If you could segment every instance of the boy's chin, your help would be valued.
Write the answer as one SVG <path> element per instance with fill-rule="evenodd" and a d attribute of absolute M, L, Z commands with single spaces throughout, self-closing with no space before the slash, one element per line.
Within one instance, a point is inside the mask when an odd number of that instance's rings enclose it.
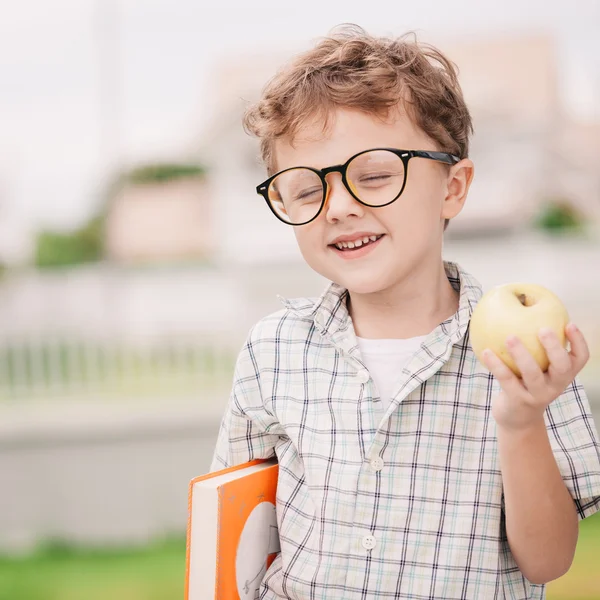
<path fill-rule="evenodd" d="M 385 289 L 385 286 L 367 285 L 344 285 L 348 290 L 350 294 L 361 295 L 367 295 L 379 293 Z"/>
<path fill-rule="evenodd" d="M 378 277 L 376 273 L 364 274 L 355 273 L 357 274 L 337 276 L 338 278 L 332 280 L 346 288 L 352 294 L 368 295 L 380 292 L 388 287 L 389 287 L 390 281 L 384 281 L 382 277 Z"/>
<path fill-rule="evenodd" d="M 385 266 L 380 264 L 366 268 L 360 268 L 353 272 L 349 269 L 341 270 L 329 267 L 329 265 L 309 263 L 313 270 L 326 279 L 335 283 L 349 290 L 350 293 L 359 294 L 373 294 L 387 289 L 391 284 L 389 272 L 386 272 Z"/>

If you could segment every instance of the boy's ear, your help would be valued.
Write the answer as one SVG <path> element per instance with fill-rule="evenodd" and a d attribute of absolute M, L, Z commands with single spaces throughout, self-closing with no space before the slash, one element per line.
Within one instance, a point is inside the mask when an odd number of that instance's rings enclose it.
<path fill-rule="evenodd" d="M 465 203 L 474 174 L 474 163 L 469 159 L 463 159 L 451 167 L 448 174 L 447 185 L 447 191 L 442 210 L 442 219 L 451 219 L 457 216 L 461 211 Z"/>

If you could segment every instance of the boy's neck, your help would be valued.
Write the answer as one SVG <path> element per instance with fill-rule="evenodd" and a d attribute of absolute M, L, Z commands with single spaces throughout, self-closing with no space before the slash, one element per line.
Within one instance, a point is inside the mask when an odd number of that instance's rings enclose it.
<path fill-rule="evenodd" d="M 347 302 L 349 312 L 353 322 L 355 332 L 358 337 L 374 339 L 405 339 L 428 334 L 442 322 L 456 313 L 459 305 L 459 294 L 451 285 L 446 275 L 442 261 L 430 268 L 420 267 L 391 289 L 375 294 L 358 294 L 350 293 Z"/>

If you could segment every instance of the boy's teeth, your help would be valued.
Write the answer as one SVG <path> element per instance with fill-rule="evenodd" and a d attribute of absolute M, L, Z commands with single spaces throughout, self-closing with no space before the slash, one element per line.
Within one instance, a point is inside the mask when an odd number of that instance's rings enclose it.
<path fill-rule="evenodd" d="M 362 239 L 357 240 L 353 242 L 340 242 L 336 244 L 336 247 L 341 250 L 345 249 L 349 249 L 358 248 L 365 244 L 366 244 L 372 241 L 377 241 L 378 236 L 374 235 L 372 236 L 368 236 Z"/>

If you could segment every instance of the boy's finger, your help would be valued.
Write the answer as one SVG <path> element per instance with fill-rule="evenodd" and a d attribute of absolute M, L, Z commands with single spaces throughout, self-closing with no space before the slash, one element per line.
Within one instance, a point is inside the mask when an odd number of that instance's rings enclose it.
<path fill-rule="evenodd" d="M 565 330 L 571 346 L 570 354 L 573 360 L 573 365 L 577 372 L 579 372 L 587 362 L 589 359 L 590 354 L 588 345 L 582 332 L 572 323 L 570 323 Z"/>
<path fill-rule="evenodd" d="M 524 389 L 522 382 L 512 371 L 492 350 L 486 349 L 482 354 L 483 361 L 486 366 L 498 381 L 505 393 L 512 397 L 522 396 Z"/>
<path fill-rule="evenodd" d="M 562 345 L 558 337 L 552 329 L 545 328 L 540 330 L 538 336 L 546 352 L 550 363 L 549 368 L 549 375 L 553 378 L 564 378 L 572 373 L 573 367 L 573 362 L 572 358 L 567 351 Z"/>
<path fill-rule="evenodd" d="M 523 383 L 527 390 L 533 394 L 539 397 L 545 392 L 546 378 L 540 367 L 532 355 L 523 344 L 516 336 L 511 336 L 506 340 L 506 345 L 520 372 Z"/>

